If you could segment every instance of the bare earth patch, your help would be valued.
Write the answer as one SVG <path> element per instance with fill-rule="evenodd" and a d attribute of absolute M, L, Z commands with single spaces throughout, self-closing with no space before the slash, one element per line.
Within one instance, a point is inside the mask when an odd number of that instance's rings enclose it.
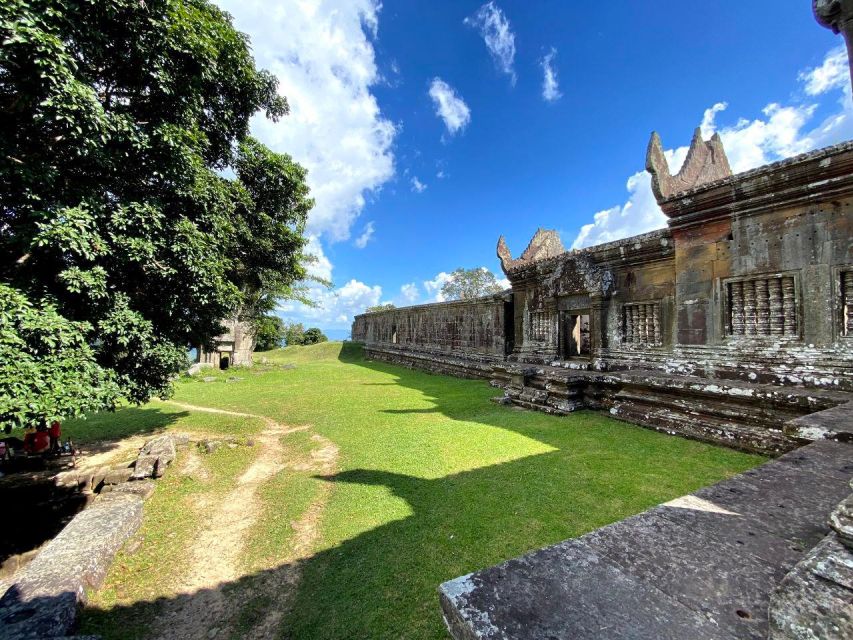
<path fill-rule="evenodd" d="M 254 439 L 259 451 L 257 457 L 238 479 L 233 489 L 213 507 L 201 532 L 190 549 L 192 570 L 185 578 L 176 597 L 165 602 L 151 630 L 151 638 L 186 640 L 229 637 L 233 624 L 245 604 L 262 596 L 268 602 L 253 625 L 251 637 L 260 639 L 275 637 L 299 579 L 299 561 L 310 556 L 318 534 L 318 524 L 332 489 L 323 482 L 314 502 L 293 525 L 294 535 L 291 554 L 281 559 L 278 567 L 248 582 L 244 580 L 240 560 L 248 534 L 256 524 L 263 510 L 259 491 L 264 484 L 286 467 L 324 474 L 335 472 L 338 454 L 337 446 L 317 433 L 310 437 L 318 446 L 310 452 L 310 463 L 288 464 L 281 438 L 290 433 L 307 430 L 308 426 L 286 427 L 267 417 L 179 403 L 171 403 L 188 410 L 262 419 L 266 428 Z M 192 473 L 200 467 L 200 461 L 190 459 L 183 469 L 184 473 Z"/>

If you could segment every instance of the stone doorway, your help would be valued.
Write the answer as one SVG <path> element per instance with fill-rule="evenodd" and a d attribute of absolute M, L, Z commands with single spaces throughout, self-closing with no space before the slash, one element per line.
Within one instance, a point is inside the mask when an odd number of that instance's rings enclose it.
<path fill-rule="evenodd" d="M 590 327 L 590 310 L 572 310 L 560 312 L 560 356 L 565 359 L 572 358 L 589 358 L 591 354 Z"/>

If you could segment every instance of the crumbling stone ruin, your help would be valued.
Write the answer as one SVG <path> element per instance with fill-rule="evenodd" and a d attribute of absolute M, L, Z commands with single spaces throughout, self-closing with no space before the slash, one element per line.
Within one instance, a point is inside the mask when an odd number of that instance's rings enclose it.
<path fill-rule="evenodd" d="M 197 347 L 195 363 L 191 366 L 191 373 L 195 373 L 202 368 L 209 368 L 226 369 L 230 366 L 251 366 L 253 362 L 253 354 L 256 342 L 254 330 L 251 323 L 234 319 L 222 321 L 226 331 L 215 339 L 215 348 L 210 352 L 201 347 Z"/>
<path fill-rule="evenodd" d="M 670 221 L 665 229 L 585 249 L 565 251 L 556 232 L 539 230 L 524 253 L 515 260 L 502 237 L 496 251 L 512 288 L 502 294 L 481 299 L 419 306 L 357 316 L 353 325 L 353 339 L 364 343 L 368 357 L 455 375 L 486 378 L 505 391 L 500 401 L 562 415 L 580 408 L 599 409 L 644 426 L 753 451 L 778 454 L 812 439 L 853 436 L 849 420 L 836 420 L 832 429 L 810 426 L 804 416 L 829 409 L 849 415 L 853 392 L 853 142 L 844 143 L 732 176 L 720 137 L 705 142 L 697 129 L 682 169 L 672 176 L 656 133 L 651 136 L 646 162 L 657 201 Z"/>

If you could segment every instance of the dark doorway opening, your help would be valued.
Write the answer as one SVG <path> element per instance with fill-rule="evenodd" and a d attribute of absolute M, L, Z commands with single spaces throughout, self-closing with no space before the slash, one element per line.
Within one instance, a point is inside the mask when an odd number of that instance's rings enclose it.
<path fill-rule="evenodd" d="M 562 358 L 590 357 L 591 353 L 590 330 L 590 315 L 588 311 L 579 311 L 574 310 L 560 312 L 560 353 Z"/>
<path fill-rule="evenodd" d="M 220 370 L 227 370 L 230 365 L 230 356 L 227 354 L 220 355 L 219 366 Z"/>
<path fill-rule="evenodd" d="M 506 302 L 504 305 L 504 326 L 505 348 L 505 352 L 507 355 L 512 353 L 514 349 L 515 319 L 514 316 L 514 306 L 512 302 Z"/>

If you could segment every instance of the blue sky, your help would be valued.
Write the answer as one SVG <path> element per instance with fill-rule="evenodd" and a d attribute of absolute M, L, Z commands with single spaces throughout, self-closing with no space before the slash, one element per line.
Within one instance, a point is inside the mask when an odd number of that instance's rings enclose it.
<path fill-rule="evenodd" d="M 277 74 L 293 113 L 278 124 L 255 118 L 252 132 L 277 151 L 287 152 L 307 167 L 317 204 L 308 222 L 316 273 L 333 280 L 333 290 L 314 290 L 320 306 L 314 310 L 283 301 L 279 314 L 326 330 L 336 338 L 346 335 L 353 316 L 369 304 L 391 301 L 398 305 L 434 301 L 447 273 L 458 267 L 487 267 L 501 277 L 495 254 L 496 239 L 503 233 L 516 256 L 539 227 L 559 229 L 566 247 L 588 245 L 665 226 L 642 170 L 650 131 L 660 132 L 674 172 L 678 169 L 694 128 L 701 125 L 706 136 L 719 131 L 735 172 L 853 137 L 853 112 L 842 39 L 816 24 L 806 0 L 762 0 L 689 3 L 671 1 L 602 3 L 504 0 L 497 2 L 370 0 L 222 0 L 218 3 L 234 16 L 236 26 L 249 35 L 258 64 Z"/>

